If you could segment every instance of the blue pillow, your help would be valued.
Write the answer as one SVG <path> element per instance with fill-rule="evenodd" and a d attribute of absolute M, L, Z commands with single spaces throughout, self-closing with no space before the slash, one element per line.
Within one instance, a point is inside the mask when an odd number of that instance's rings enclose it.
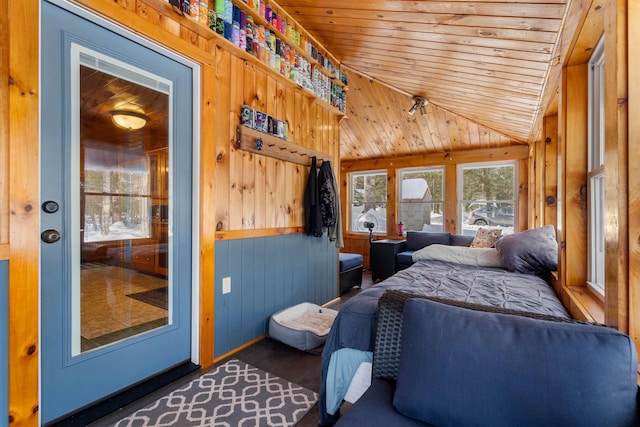
<path fill-rule="evenodd" d="M 506 268 L 511 271 L 515 271 L 526 274 L 542 274 L 551 271 L 557 270 L 558 254 L 558 243 L 556 240 L 555 228 L 551 225 L 547 225 L 542 227 L 528 230 L 503 237 L 494 244 Z"/>
<path fill-rule="evenodd" d="M 430 245 L 435 244 L 439 244 L 450 245 L 451 237 L 451 233 L 414 232 L 409 231 L 411 232 L 407 232 L 406 245 L 406 251 L 415 251 L 423 248 Z"/>
<path fill-rule="evenodd" d="M 516 315 L 477 311 L 423 299 L 410 299 L 405 303 L 402 333 L 402 347 L 397 386 L 394 396 L 394 407 L 404 415 L 439 426 L 583 426 L 636 426 L 637 358 L 635 346 L 628 336 L 608 327 L 579 323 L 570 323 L 536 319 Z"/>

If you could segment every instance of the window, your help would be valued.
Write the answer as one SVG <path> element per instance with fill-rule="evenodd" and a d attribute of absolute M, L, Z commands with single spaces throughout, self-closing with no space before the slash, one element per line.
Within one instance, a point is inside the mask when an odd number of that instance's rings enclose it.
<path fill-rule="evenodd" d="M 399 175 L 399 218 L 403 225 L 405 231 L 419 231 L 442 232 L 444 228 L 444 168 L 424 168 L 422 169 L 414 169 L 400 170 Z"/>
<path fill-rule="evenodd" d="M 369 232 L 370 226 L 375 234 L 386 234 L 387 230 L 386 219 L 387 191 L 387 175 L 386 171 L 375 171 L 371 172 L 354 173 L 350 175 L 350 190 L 349 194 L 350 214 L 350 230 L 354 232 Z"/>
<path fill-rule="evenodd" d="M 516 225 L 516 162 L 502 162 L 500 163 L 464 165 L 459 166 L 459 186 L 458 197 L 460 205 L 460 214 L 461 234 L 474 235 L 480 227 L 502 228 L 502 234 L 512 234 Z"/>
<path fill-rule="evenodd" d="M 82 195 L 84 202 L 84 242 L 109 241 L 150 237 L 151 207 L 151 199 L 149 191 L 149 171 L 144 153 L 124 153 L 108 144 L 89 141 L 84 145 L 84 178 Z"/>
<path fill-rule="evenodd" d="M 589 144 L 588 191 L 589 195 L 588 220 L 589 227 L 588 231 L 589 253 L 588 285 L 600 297 L 604 297 L 605 287 L 605 251 L 604 229 L 605 195 L 604 143 L 605 139 L 604 130 L 604 38 L 602 38 L 596 47 L 589 62 Z"/>

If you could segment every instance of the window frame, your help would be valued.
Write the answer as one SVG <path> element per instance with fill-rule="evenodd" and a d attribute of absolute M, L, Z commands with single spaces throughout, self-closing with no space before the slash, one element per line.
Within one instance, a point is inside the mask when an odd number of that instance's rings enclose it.
<path fill-rule="evenodd" d="M 353 210 L 354 202 L 353 198 L 354 192 L 353 183 L 354 185 L 354 179 L 361 176 L 384 175 L 385 179 L 385 200 L 384 205 L 385 211 L 384 226 L 379 225 L 373 232 L 374 235 L 387 235 L 387 208 L 389 204 L 389 199 L 388 201 L 389 193 L 388 183 L 389 175 L 388 170 L 384 169 L 377 169 L 375 170 L 370 170 L 353 172 L 347 173 L 349 185 L 347 199 L 348 208 L 347 219 L 348 217 L 347 223 L 348 225 L 347 232 L 354 234 L 368 234 L 369 230 L 360 230 L 353 226 L 354 225 L 353 216 Z M 377 201 L 374 203 L 383 203 Z M 363 201 L 364 204 L 367 201 Z"/>
<path fill-rule="evenodd" d="M 518 191 L 519 163 L 517 160 L 506 160 L 502 161 L 465 163 L 457 165 L 457 202 L 459 227 L 458 234 L 465 234 L 464 229 L 467 220 L 464 216 L 463 204 L 477 202 L 477 200 L 468 200 L 463 198 L 464 178 L 464 171 L 468 169 L 476 169 L 508 166 L 513 167 L 513 188 L 511 200 L 499 199 L 485 200 L 485 203 L 511 203 L 513 210 L 513 228 L 514 234 L 518 229 L 519 208 Z M 477 232 L 472 229 L 465 235 L 473 235 Z M 485 227 L 490 227 L 494 228 L 498 227 L 504 229 L 502 226 L 488 225 Z"/>
<path fill-rule="evenodd" d="M 604 35 L 598 42 L 588 62 L 588 154 L 587 179 L 588 205 L 587 209 L 588 235 L 588 267 L 587 286 L 595 296 L 604 302 L 605 290 L 605 258 L 604 237 L 605 225 L 604 221 L 605 199 L 605 167 L 604 150 L 605 142 L 604 107 L 605 66 Z"/>
<path fill-rule="evenodd" d="M 403 223 L 404 227 L 404 231 L 414 231 L 407 229 L 407 226 L 402 217 L 402 207 L 403 203 L 411 204 L 416 203 L 435 205 L 433 204 L 441 204 L 442 208 L 442 230 L 439 232 L 444 232 L 446 221 L 445 210 L 446 188 L 446 170 L 443 164 L 440 166 L 426 166 L 420 167 L 402 168 L 397 170 L 397 213 L 398 221 Z M 403 202 L 402 186 L 403 182 L 402 175 L 405 173 L 419 173 L 421 172 L 441 172 L 442 176 L 442 187 L 441 191 L 443 198 L 440 200 L 436 200 L 432 198 L 429 202 Z M 432 188 L 428 187 L 429 190 L 433 196 Z"/>

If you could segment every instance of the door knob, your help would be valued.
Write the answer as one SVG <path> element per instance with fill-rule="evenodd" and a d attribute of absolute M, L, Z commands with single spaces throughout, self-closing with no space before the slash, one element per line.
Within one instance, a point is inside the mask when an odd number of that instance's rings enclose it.
<path fill-rule="evenodd" d="M 61 235 L 57 230 L 49 229 L 44 231 L 41 234 L 41 238 L 43 242 L 48 243 L 54 243 L 61 239 Z"/>

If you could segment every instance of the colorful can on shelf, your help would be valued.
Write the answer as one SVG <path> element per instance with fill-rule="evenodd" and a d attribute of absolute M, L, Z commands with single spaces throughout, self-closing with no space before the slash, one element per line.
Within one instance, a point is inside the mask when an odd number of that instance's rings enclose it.
<path fill-rule="evenodd" d="M 257 27 L 257 30 L 258 36 L 257 40 L 260 44 L 264 44 L 265 43 L 265 39 L 266 31 L 264 27 L 264 26 L 261 25 Z M 255 38 L 255 33 L 254 36 Z"/>
<path fill-rule="evenodd" d="M 240 10 L 237 6 L 233 6 L 232 9 L 232 24 L 234 25 L 238 25 L 239 28 L 240 22 Z"/>
<path fill-rule="evenodd" d="M 215 10 L 208 10 L 208 25 L 211 30 L 216 31 L 216 15 Z"/>
<path fill-rule="evenodd" d="M 180 3 L 182 12 L 188 16 L 189 16 L 190 12 L 190 1 L 188 0 L 181 0 Z"/>
<path fill-rule="evenodd" d="M 232 27 L 231 34 L 231 40 L 236 46 L 240 46 L 239 35 L 240 37 L 240 30 L 239 25 L 234 24 Z"/>
<path fill-rule="evenodd" d="M 224 15 L 225 5 L 225 0 L 215 0 L 215 10 L 216 14 L 220 14 Z"/>
<path fill-rule="evenodd" d="M 279 120 L 277 122 L 277 128 L 275 134 L 278 137 L 283 138 L 283 136 L 284 122 Z"/>
<path fill-rule="evenodd" d="M 268 61 L 270 68 L 275 70 L 276 68 L 276 58 L 277 56 L 274 51 L 270 50 L 269 51 L 269 61 Z"/>
<path fill-rule="evenodd" d="M 269 30 L 265 29 L 264 43 L 266 47 L 266 48 L 270 50 L 270 41 L 271 33 Z"/>
<path fill-rule="evenodd" d="M 272 10 L 270 6 L 268 5 L 266 5 L 264 15 L 263 15 L 267 22 L 271 23 L 272 21 Z"/>
<path fill-rule="evenodd" d="M 252 55 L 254 55 L 253 46 L 253 37 L 249 35 L 245 34 L 245 48 L 246 52 Z"/>
<path fill-rule="evenodd" d="M 228 24 L 232 24 L 233 18 L 233 4 L 231 0 L 225 0 L 224 9 L 224 21 L 230 23 Z"/>
<path fill-rule="evenodd" d="M 276 18 L 276 27 L 281 33 L 282 31 L 282 24 L 283 20 L 281 16 L 279 15 L 277 15 Z"/>
<path fill-rule="evenodd" d="M 232 38 L 232 24 L 226 21 L 224 21 L 224 38 L 228 40 L 231 40 Z"/>
<path fill-rule="evenodd" d="M 242 107 L 241 112 L 241 124 L 253 128 L 255 127 L 255 111 L 251 108 L 246 105 Z"/>
<path fill-rule="evenodd" d="M 269 47 L 270 50 L 274 52 L 276 52 L 276 37 L 274 33 L 272 32 L 271 32 L 268 39 Z"/>
<path fill-rule="evenodd" d="M 261 17 L 265 17 L 265 13 L 266 5 L 264 2 L 260 2 L 259 5 L 259 14 Z"/>
<path fill-rule="evenodd" d="M 255 111 L 255 129 L 266 133 L 268 129 L 268 115 L 259 111 Z"/>
<path fill-rule="evenodd" d="M 267 133 L 272 134 L 270 135 L 275 135 L 277 128 L 277 123 L 276 125 L 277 120 L 270 116 L 268 116 L 267 121 Z"/>
<path fill-rule="evenodd" d="M 222 36 L 224 36 L 224 21 L 223 14 L 216 13 L 216 33 Z"/>
<path fill-rule="evenodd" d="M 208 27 L 209 18 L 208 15 L 208 6 L 206 2 L 200 2 L 199 5 L 198 19 L 200 24 L 206 27 Z"/>
<path fill-rule="evenodd" d="M 199 8 L 200 10 L 199 1 L 197 0 L 190 0 L 189 15 L 193 20 L 199 21 Z"/>

